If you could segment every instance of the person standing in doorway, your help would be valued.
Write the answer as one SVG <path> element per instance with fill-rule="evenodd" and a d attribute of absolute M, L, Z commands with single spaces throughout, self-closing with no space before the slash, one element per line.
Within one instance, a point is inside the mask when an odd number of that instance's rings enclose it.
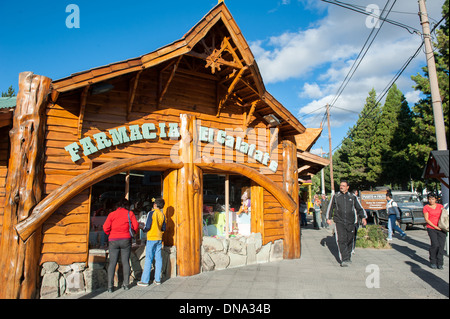
<path fill-rule="evenodd" d="M 392 195 L 392 194 L 389 190 L 386 195 L 387 203 L 386 209 L 388 213 L 388 236 L 387 240 L 392 242 L 392 236 L 395 231 L 399 232 L 403 240 L 406 236 L 406 234 L 396 223 L 396 221 L 400 219 L 400 212 L 397 203 L 393 200 Z"/>
<path fill-rule="evenodd" d="M 155 200 L 153 207 L 153 211 L 149 212 L 146 223 L 143 229 L 147 234 L 146 252 L 144 269 L 141 277 L 141 281 L 138 282 L 138 286 L 149 286 L 150 276 L 153 260 L 155 258 L 155 267 L 154 284 L 159 285 L 161 282 L 162 260 L 162 256 L 161 252 L 162 248 L 162 238 L 164 230 L 163 225 L 165 222 L 165 217 L 162 210 L 166 202 L 161 198 Z"/>
<path fill-rule="evenodd" d="M 348 182 L 344 180 L 340 182 L 340 192 L 332 195 L 327 211 L 327 222 L 330 226 L 333 218 L 335 225 L 335 235 L 338 247 L 342 267 L 348 267 L 351 262 L 351 254 L 354 244 L 356 227 L 358 220 L 358 215 L 364 227 L 367 223 L 367 215 L 356 196 L 348 192 L 349 187 Z"/>
<path fill-rule="evenodd" d="M 132 236 L 130 232 L 130 228 L 136 233 L 139 227 L 138 223 L 134 214 L 130 209 L 130 205 L 127 199 L 123 199 L 117 204 L 114 211 L 109 214 L 103 226 L 103 230 L 109 237 L 109 264 L 107 274 L 108 272 L 108 292 L 113 292 L 113 284 L 115 271 L 119 255 L 120 252 L 123 271 L 123 289 L 129 290 L 130 265 L 129 261 L 131 252 L 132 242 Z"/>
<path fill-rule="evenodd" d="M 424 217 L 427 224 L 427 231 L 430 238 L 431 244 L 429 250 L 429 257 L 432 270 L 433 269 L 443 269 L 444 257 L 444 249 L 446 238 L 446 233 L 442 229 L 438 227 L 439 220 L 441 215 L 444 208 L 442 204 L 437 203 L 437 196 L 433 193 L 429 193 L 427 197 L 428 197 L 428 204 L 424 206 L 423 211 Z"/>

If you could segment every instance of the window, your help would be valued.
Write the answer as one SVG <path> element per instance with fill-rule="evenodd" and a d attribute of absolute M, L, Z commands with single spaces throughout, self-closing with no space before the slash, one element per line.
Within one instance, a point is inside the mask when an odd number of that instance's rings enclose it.
<path fill-rule="evenodd" d="M 251 196 L 250 185 L 250 180 L 244 176 L 231 175 L 203 174 L 203 236 L 251 235 L 251 209 L 250 200 Z"/>

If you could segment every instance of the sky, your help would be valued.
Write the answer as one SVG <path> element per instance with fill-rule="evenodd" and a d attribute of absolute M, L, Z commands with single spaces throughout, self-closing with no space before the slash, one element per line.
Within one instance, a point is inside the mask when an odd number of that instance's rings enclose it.
<path fill-rule="evenodd" d="M 336 150 L 351 127 L 355 125 L 370 90 L 374 89 L 379 97 L 403 65 L 416 51 L 422 42 L 417 0 L 348 0 L 340 1 L 354 5 L 369 13 L 381 13 L 384 8 L 391 9 L 386 19 L 401 23 L 405 28 L 389 23 L 383 23 L 370 16 L 318 0 L 224 0 L 253 52 L 267 90 L 291 112 L 306 127 L 316 128 L 323 126 L 323 133 L 310 152 L 317 154 L 330 152 L 327 123 L 324 119 L 327 102 L 332 106 L 330 111 L 332 150 Z M 130 0 L 126 1 L 106 0 L 0 1 L 0 91 L 6 91 L 11 84 L 18 91 L 18 73 L 28 71 L 57 80 L 78 72 L 143 55 L 180 39 L 217 4 L 217 0 L 171 1 L 149 0 Z M 426 65 L 425 54 L 423 49 L 411 62 L 396 82 L 411 107 L 420 99 L 419 92 L 414 90 L 411 76 L 422 72 L 421 68 Z M 428 0 L 426 4 L 431 27 L 441 19 L 441 11 L 444 0 Z M 71 3 L 79 8 L 79 26 L 70 28 L 74 23 Z M 362 60 L 357 57 L 368 39 L 373 40 Z M 354 70 L 353 74 L 348 84 L 344 79 Z M 355 62 L 360 62 L 356 70 L 352 68 Z M 344 88 L 338 96 L 339 88 L 345 83 Z"/>

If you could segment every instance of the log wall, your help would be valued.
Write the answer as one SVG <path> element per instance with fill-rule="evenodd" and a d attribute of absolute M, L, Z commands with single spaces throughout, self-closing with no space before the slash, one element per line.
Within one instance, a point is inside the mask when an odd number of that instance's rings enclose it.
<path fill-rule="evenodd" d="M 9 158 L 9 133 L 10 127 L 8 126 L 6 127 L 1 127 L 0 130 L 0 244 L 1 242 L 1 236 L 2 232 L 3 220 L 5 201 L 6 189 L 5 191 L 7 170 Z"/>
<path fill-rule="evenodd" d="M 217 111 L 216 81 L 177 73 L 173 79 L 160 103 L 157 102 L 159 73 L 155 68 L 141 72 L 131 112 L 127 111 L 132 77 L 122 76 L 110 82 L 115 88 L 109 92 L 97 95 L 88 94 L 82 119 L 81 136 L 78 135 L 82 97 L 82 90 L 60 94 L 56 104 L 50 104 L 46 111 L 47 119 L 47 130 L 45 138 L 46 152 L 44 190 L 48 194 L 75 176 L 89 170 L 94 164 L 141 155 L 170 156 L 171 150 L 176 153 L 179 141 L 159 138 L 159 128 L 157 141 L 146 140 L 124 144 L 97 152 L 87 158 L 80 152 L 81 159 L 74 164 L 64 147 L 85 137 L 119 127 L 150 122 L 156 124 L 160 122 L 180 124 L 180 114 L 185 113 L 193 115 L 204 126 L 217 130 L 229 128 L 236 132 L 241 131 L 244 123 L 244 110 L 239 107 L 227 105 L 222 108 L 220 116 L 216 117 Z M 88 252 L 89 214 L 90 207 L 89 189 L 61 207 L 43 226 L 42 263 L 46 261 L 55 261 L 61 264 L 86 261 Z M 264 191 L 264 233 L 265 242 L 283 238 L 283 211 L 276 199 L 268 192 Z M 216 156 L 213 150 L 204 147 L 206 143 L 201 144 L 203 150 L 209 150 L 206 155 L 220 158 L 223 153 L 226 160 L 231 161 L 237 158 L 253 168 L 260 169 L 273 180 L 281 185 L 283 180 L 283 165 L 281 141 L 272 152 L 277 155 L 278 167 L 276 174 L 271 173 L 268 168 L 241 154 L 221 146 L 217 149 L 222 151 Z M 265 121 L 254 115 L 246 141 L 257 145 L 257 149 L 267 152 L 270 138 Z M 165 239 L 170 243 L 176 243 L 176 230 L 168 230 Z M 171 211 L 171 224 L 174 225 L 176 213 Z M 161 80 L 167 81 L 169 74 L 162 73 Z M 260 141 L 256 141 L 257 136 L 265 136 Z"/>

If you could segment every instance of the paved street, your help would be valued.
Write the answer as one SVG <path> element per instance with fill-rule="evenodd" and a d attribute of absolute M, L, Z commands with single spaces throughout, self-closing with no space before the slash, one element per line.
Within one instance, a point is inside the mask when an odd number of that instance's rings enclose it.
<path fill-rule="evenodd" d="M 347 268 L 340 267 L 337 261 L 337 251 L 335 240 L 330 231 L 324 229 L 315 230 L 308 226 L 302 230 L 302 254 L 300 259 L 283 261 L 203 273 L 189 277 L 179 277 L 170 279 L 157 286 L 153 285 L 146 287 L 133 286 L 127 291 L 119 289 L 113 293 L 98 291 L 90 294 L 73 296 L 67 298 L 110 299 L 238 299 L 360 299 L 368 298 L 373 299 L 449 299 L 449 283 L 448 256 L 444 257 L 444 270 L 434 270 L 429 267 L 428 256 L 429 239 L 426 231 L 422 228 L 415 228 L 407 231 L 408 236 L 406 240 L 402 240 L 397 237 L 391 242 L 392 248 L 383 250 L 357 248 L 351 266 Z"/>

